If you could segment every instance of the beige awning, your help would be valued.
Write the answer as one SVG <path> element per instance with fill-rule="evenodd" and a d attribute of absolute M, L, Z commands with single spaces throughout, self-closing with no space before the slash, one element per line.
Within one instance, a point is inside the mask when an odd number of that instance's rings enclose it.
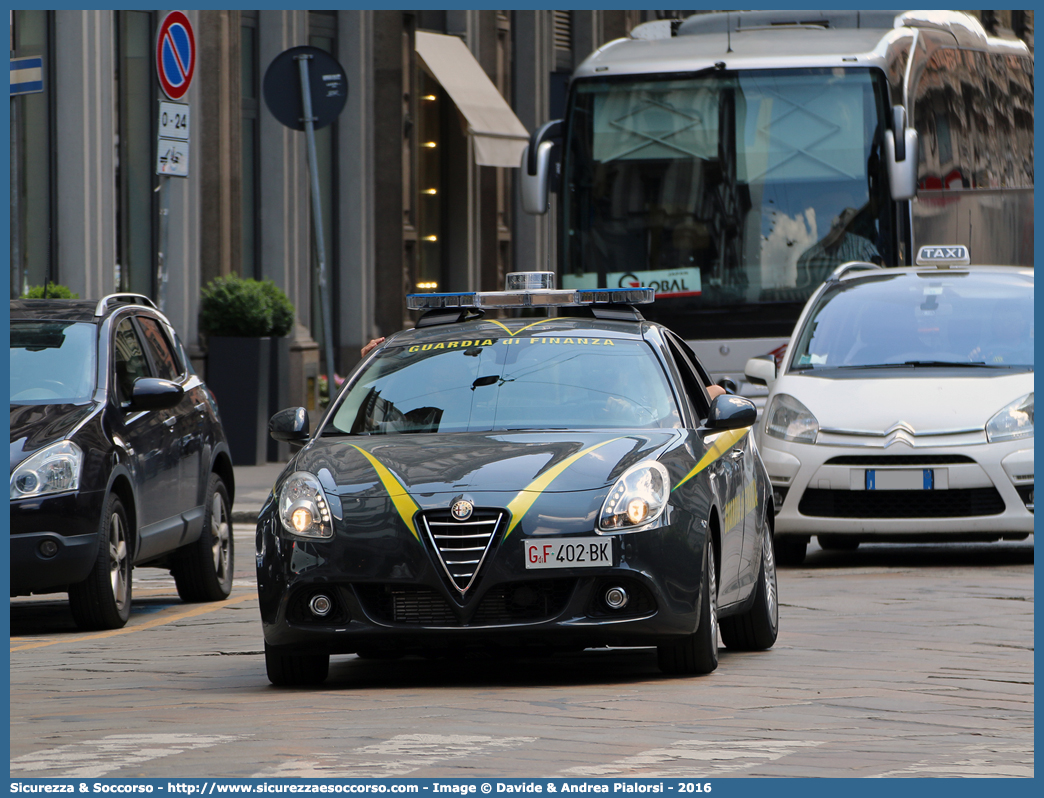
<path fill-rule="evenodd" d="M 529 140 L 529 134 L 462 40 L 455 36 L 416 31 L 416 53 L 466 119 L 470 133 L 473 138 L 476 163 L 489 166 L 519 167 L 522 152 Z"/>

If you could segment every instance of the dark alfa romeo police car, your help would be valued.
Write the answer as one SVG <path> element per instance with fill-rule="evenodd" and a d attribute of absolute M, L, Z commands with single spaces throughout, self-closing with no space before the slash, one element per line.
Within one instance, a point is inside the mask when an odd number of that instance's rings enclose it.
<path fill-rule="evenodd" d="M 729 649 L 767 649 L 777 639 L 778 609 L 772 539 L 772 494 L 750 431 L 757 411 L 748 400 L 727 394 L 709 400 L 709 377 L 686 344 L 666 328 L 644 320 L 632 304 L 652 300 L 651 289 L 564 291 L 525 288 L 551 275 L 509 275 L 509 291 L 478 294 L 410 296 L 410 307 L 427 310 L 414 329 L 395 334 L 360 364 L 313 433 L 304 408 L 284 409 L 269 422 L 275 438 L 305 444 L 283 471 L 259 517 L 256 542 L 258 584 L 268 677 L 276 685 L 314 684 L 326 679 L 331 653 L 381 656 L 454 654 L 472 648 L 557 650 L 605 646 L 657 646 L 661 670 L 674 674 L 706 673 L 717 667 L 719 635 Z M 567 316 L 500 320 L 481 318 L 485 308 L 586 305 Z"/>

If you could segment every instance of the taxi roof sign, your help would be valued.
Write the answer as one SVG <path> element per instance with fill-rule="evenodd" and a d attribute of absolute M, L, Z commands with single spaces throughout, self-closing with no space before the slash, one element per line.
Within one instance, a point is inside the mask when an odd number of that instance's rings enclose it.
<path fill-rule="evenodd" d="M 919 249 L 916 259 L 916 265 L 943 267 L 956 266 L 966 266 L 970 264 L 970 259 L 968 248 L 962 245 L 926 245 Z"/>

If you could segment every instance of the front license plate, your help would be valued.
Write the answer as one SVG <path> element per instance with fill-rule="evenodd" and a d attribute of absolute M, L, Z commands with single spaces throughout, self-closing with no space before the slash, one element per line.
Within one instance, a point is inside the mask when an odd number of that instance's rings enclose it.
<path fill-rule="evenodd" d="M 932 490 L 935 486 L 934 473 L 933 469 L 885 470 L 867 469 L 865 486 L 866 490 Z"/>
<path fill-rule="evenodd" d="M 612 540 L 602 537 L 589 538 L 547 539 L 526 540 L 524 549 L 526 569 L 612 566 Z"/>

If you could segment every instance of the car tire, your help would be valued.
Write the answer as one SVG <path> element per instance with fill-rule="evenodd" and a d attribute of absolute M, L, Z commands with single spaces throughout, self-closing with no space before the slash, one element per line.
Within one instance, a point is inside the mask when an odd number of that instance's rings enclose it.
<path fill-rule="evenodd" d="M 791 566 L 801 565 L 805 559 L 808 541 L 806 538 L 785 536 L 781 537 L 776 536 L 774 540 L 774 548 L 775 560 L 778 565 Z"/>
<path fill-rule="evenodd" d="M 765 650 L 774 646 L 778 633 L 778 594 L 774 550 L 771 529 L 767 528 L 763 537 L 761 560 L 755 591 L 754 603 L 748 611 L 742 614 L 720 619 L 720 631 L 722 641 L 729 650 Z"/>
<path fill-rule="evenodd" d="M 835 535 L 828 534 L 817 536 L 817 541 L 820 547 L 825 550 L 850 551 L 856 550 L 860 546 L 860 541 L 843 535 Z"/>
<path fill-rule="evenodd" d="M 274 650 L 265 642 L 265 658 L 267 674 L 271 683 L 276 686 L 314 686 L 324 682 L 328 674 L 330 658 L 329 654 L 311 655 L 287 655 Z"/>
<path fill-rule="evenodd" d="M 126 513 L 120 500 L 115 494 L 110 494 L 104 502 L 98 534 L 98 550 L 94 565 L 85 580 L 69 587 L 69 606 L 77 626 L 82 629 L 116 629 L 124 627 L 129 618 L 132 599 L 132 576 L 131 535 Z"/>
<path fill-rule="evenodd" d="M 184 602 L 200 602 L 217 601 L 227 598 L 231 593 L 234 564 L 234 544 L 231 525 L 230 504 L 226 487 L 218 475 L 212 473 L 209 477 L 203 528 L 198 540 L 179 551 L 171 569 L 179 595 Z"/>
<path fill-rule="evenodd" d="M 662 672 L 673 675 L 690 675 L 711 673 L 718 665 L 718 655 L 717 582 L 713 542 L 708 536 L 702 582 L 699 622 L 696 631 L 681 641 L 662 644 L 657 647 L 658 665 Z"/>

